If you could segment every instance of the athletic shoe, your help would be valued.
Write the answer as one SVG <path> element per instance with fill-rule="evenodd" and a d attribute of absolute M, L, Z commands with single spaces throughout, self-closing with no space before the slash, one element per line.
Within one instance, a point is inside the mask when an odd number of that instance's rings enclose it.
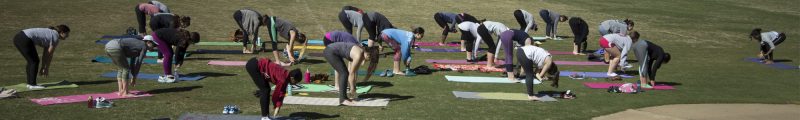
<path fill-rule="evenodd" d="M 415 76 L 416 74 L 416 73 L 409 69 L 406 69 L 405 71 L 405 75 L 408 76 Z"/>
<path fill-rule="evenodd" d="M 261 120 L 271 120 L 271 118 L 267 117 L 262 117 Z"/>
<path fill-rule="evenodd" d="M 385 74 L 386 72 L 386 76 L 384 77 L 393 77 L 394 75 L 394 73 L 390 70 L 386 70 Z"/>
<path fill-rule="evenodd" d="M 231 114 L 238 114 L 239 113 L 239 109 L 237 105 L 233 105 L 231 108 L 230 112 L 228 113 Z"/>
<path fill-rule="evenodd" d="M 41 89 L 46 88 L 44 86 L 34 85 L 27 85 L 27 88 L 30 90 L 37 89 Z"/>
<path fill-rule="evenodd" d="M 157 59 L 157 63 L 163 63 L 163 59 Z"/>
<path fill-rule="evenodd" d="M 160 83 L 165 83 L 166 81 L 166 80 L 165 76 L 161 75 L 163 76 L 159 76 L 157 81 Z"/>
<path fill-rule="evenodd" d="M 387 70 L 384 72 L 379 74 L 380 77 L 386 77 L 388 72 L 390 71 L 388 70 Z"/>
<path fill-rule="evenodd" d="M 230 105 L 225 105 L 223 110 L 223 114 L 230 114 Z"/>
<path fill-rule="evenodd" d="M 176 81 L 176 77 L 174 76 L 167 76 L 165 79 L 165 83 L 175 83 Z"/>

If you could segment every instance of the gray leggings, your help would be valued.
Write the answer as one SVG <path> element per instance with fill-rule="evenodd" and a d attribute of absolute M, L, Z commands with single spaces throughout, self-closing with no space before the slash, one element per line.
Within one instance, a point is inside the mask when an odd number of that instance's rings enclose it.
<path fill-rule="evenodd" d="M 108 48 L 106 49 L 105 49 L 107 54 L 112 60 L 114 64 L 118 67 L 117 74 L 117 79 L 120 79 L 129 80 L 131 76 L 130 75 L 130 67 L 133 63 L 129 63 L 128 59 L 125 55 L 121 49 L 115 48 Z M 129 61 L 133 62 L 133 60 Z"/>
<path fill-rule="evenodd" d="M 347 92 L 349 72 L 345 62 L 343 59 L 345 59 L 349 57 L 349 55 L 347 55 L 337 54 L 337 49 L 334 49 L 334 47 L 328 47 L 323 51 L 324 55 L 325 58 L 328 62 L 334 69 L 339 76 L 338 75 L 339 83 L 339 103 L 342 103 L 347 97 Z"/>

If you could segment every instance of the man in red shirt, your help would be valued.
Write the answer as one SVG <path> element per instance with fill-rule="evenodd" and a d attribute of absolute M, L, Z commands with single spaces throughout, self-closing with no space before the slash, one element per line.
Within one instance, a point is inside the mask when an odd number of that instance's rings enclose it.
<path fill-rule="evenodd" d="M 302 73 L 299 69 L 295 69 L 288 71 L 280 65 L 276 64 L 271 60 L 267 58 L 258 58 L 254 57 L 247 61 L 245 68 L 253 80 L 256 85 L 259 89 L 258 94 L 259 99 L 260 97 L 261 113 L 262 117 L 267 118 L 269 112 L 268 105 L 269 107 L 268 99 L 271 98 L 273 103 L 275 112 L 273 114 L 274 117 L 278 112 L 283 103 L 286 93 L 287 87 L 289 87 L 289 84 L 296 85 L 302 78 Z M 271 89 L 269 83 L 275 84 L 275 90 L 273 92 L 271 97 L 267 97 Z"/>

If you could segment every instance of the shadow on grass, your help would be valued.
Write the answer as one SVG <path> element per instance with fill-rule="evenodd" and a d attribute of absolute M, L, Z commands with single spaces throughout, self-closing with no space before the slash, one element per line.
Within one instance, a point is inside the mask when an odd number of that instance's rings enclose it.
<path fill-rule="evenodd" d="M 659 85 L 660 84 L 672 86 L 677 86 L 682 85 L 682 83 L 672 82 L 657 82 L 654 84 Z"/>
<path fill-rule="evenodd" d="M 116 82 L 116 80 L 103 80 L 99 81 L 87 81 L 71 82 L 77 85 L 89 85 L 104 84 L 109 83 Z"/>
<path fill-rule="evenodd" d="M 324 114 L 313 112 L 295 112 L 290 114 L 289 117 L 299 117 L 313 119 L 319 119 L 332 118 L 336 118 L 341 116 L 339 115 L 330 115 Z"/>
<path fill-rule="evenodd" d="M 626 60 L 626 62 L 631 63 L 637 63 L 639 61 L 637 60 Z"/>
<path fill-rule="evenodd" d="M 788 59 L 776 59 L 772 61 L 776 63 L 785 62 L 792 62 L 792 60 Z"/>
<path fill-rule="evenodd" d="M 391 94 L 377 93 L 370 93 L 368 94 L 364 94 L 357 96 L 360 98 L 386 98 L 391 100 L 389 101 L 405 100 L 410 99 L 415 97 L 413 96 L 403 96 L 395 94 Z"/>
<path fill-rule="evenodd" d="M 214 72 L 198 72 L 194 73 L 190 73 L 185 76 L 198 76 L 198 75 L 210 77 L 214 77 L 231 76 L 235 76 L 239 74 L 220 73 Z"/>
<path fill-rule="evenodd" d="M 326 61 L 318 59 L 314 59 L 306 58 L 302 60 L 300 61 L 302 61 L 301 64 L 308 65 L 318 64 L 322 63 L 326 63 Z"/>
<path fill-rule="evenodd" d="M 184 59 L 188 61 L 189 60 L 220 60 L 224 58 L 186 58 Z"/>
<path fill-rule="evenodd" d="M 192 89 L 202 88 L 202 86 L 189 86 L 185 87 L 175 87 L 171 88 L 157 89 L 147 91 L 146 93 L 155 94 L 167 93 L 174 92 L 184 92 L 194 90 Z"/>
<path fill-rule="evenodd" d="M 573 38 L 573 36 L 557 36 L 555 37 L 566 38 Z"/>
<path fill-rule="evenodd" d="M 356 86 L 364 86 L 369 85 L 377 87 L 382 88 L 392 87 L 393 85 L 392 83 L 388 82 L 372 81 L 368 81 L 366 82 L 361 82 L 356 84 Z"/>

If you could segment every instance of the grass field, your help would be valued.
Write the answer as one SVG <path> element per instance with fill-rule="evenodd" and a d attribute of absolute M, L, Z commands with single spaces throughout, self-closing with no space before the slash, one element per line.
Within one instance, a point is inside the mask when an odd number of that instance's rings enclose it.
<path fill-rule="evenodd" d="M 582 82 L 603 80 L 578 80 L 562 79 L 560 89 L 537 84 L 536 91 L 559 91 L 572 90 L 578 94 L 578 99 L 547 103 L 523 101 L 481 100 L 456 99 L 450 91 L 497 92 L 524 93 L 524 84 L 483 84 L 447 82 L 443 75 L 499 76 L 499 73 L 458 72 L 441 72 L 413 77 L 398 76 L 390 78 L 376 77 L 366 84 L 378 86 L 360 97 L 381 97 L 395 99 L 386 107 L 341 107 L 285 105 L 280 116 L 299 116 L 317 119 L 587 119 L 628 109 L 670 104 L 693 103 L 745 103 L 800 104 L 800 71 L 776 69 L 742 60 L 756 55 L 758 48 L 756 43 L 747 39 L 750 30 L 756 27 L 787 33 L 788 38 L 775 52 L 776 59 L 785 60 L 783 64 L 800 65 L 800 43 L 796 38 L 800 37 L 800 13 L 799 2 L 792 0 L 741 0 L 737 1 L 719 0 L 647 0 L 635 1 L 621 0 L 599 1 L 587 0 L 553 1 L 488 0 L 472 1 L 448 0 L 379 0 L 336 1 L 272 0 L 222 1 L 200 0 L 163 0 L 175 14 L 192 16 L 193 20 L 189 30 L 200 32 L 204 41 L 225 41 L 231 31 L 237 28 L 231 16 L 236 9 L 251 8 L 270 15 L 275 15 L 291 21 L 311 38 L 321 38 L 325 31 L 344 30 L 336 17 L 341 6 L 352 5 L 370 11 L 378 11 L 387 16 L 395 26 L 406 29 L 416 25 L 426 28 L 426 37 L 421 41 L 438 41 L 441 29 L 435 23 L 432 17 L 436 11 L 467 12 L 477 17 L 504 23 L 511 28 L 518 28 L 511 11 L 522 8 L 535 14 L 542 8 L 554 10 L 564 15 L 582 17 L 590 26 L 589 49 L 597 49 L 597 27 L 602 20 L 630 18 L 636 20 L 636 29 L 642 33 L 642 37 L 660 45 L 673 55 L 671 63 L 663 65 L 658 77 L 658 81 L 678 83 L 676 91 L 648 91 L 642 94 L 612 94 L 600 89 L 583 88 Z M 194 54 L 186 60 L 183 72 L 210 76 L 200 81 L 165 84 L 143 80 L 133 89 L 152 92 L 153 97 L 113 101 L 118 106 L 108 109 L 87 109 L 84 104 L 71 104 L 40 106 L 27 100 L 35 98 L 116 91 L 116 79 L 98 77 L 101 73 L 115 70 L 113 65 L 88 62 L 93 56 L 104 55 L 103 47 L 92 42 L 104 34 L 121 34 L 128 27 L 137 26 L 132 8 L 138 1 L 62 0 L 1 0 L 0 5 L 0 37 L 6 40 L 0 40 L 0 86 L 25 83 L 25 62 L 11 42 L 14 34 L 23 29 L 61 24 L 68 24 L 72 29 L 71 37 L 61 43 L 53 62 L 50 77 L 38 79 L 41 83 L 66 80 L 78 83 L 80 88 L 28 92 L 20 93 L 21 98 L 0 99 L 0 119 L 24 120 L 31 119 L 132 119 L 177 118 L 182 112 L 219 114 L 224 104 L 239 104 L 246 115 L 259 115 L 258 99 L 251 94 L 256 88 L 242 67 L 222 67 L 205 65 L 210 60 L 245 60 L 255 56 L 267 57 L 272 54 L 243 55 Z M 424 59 L 434 58 L 463 59 L 463 53 L 427 53 L 415 52 L 413 65 L 424 65 Z M 327 72 L 331 67 L 322 58 L 311 58 L 313 62 L 299 64 L 292 68 L 309 68 L 315 72 Z M 572 42 L 569 38 L 563 41 L 548 41 L 543 48 L 550 50 L 570 51 Z M 607 66 L 559 66 L 561 70 L 584 71 L 604 71 Z M 160 73 L 161 65 L 146 65 L 142 67 L 144 73 Z M 567 22 L 560 24 L 559 35 L 572 36 Z M 189 49 L 220 49 L 237 50 L 241 47 L 223 47 L 193 46 Z M 585 56 L 560 56 L 553 57 L 557 60 L 585 60 Z M 390 69 L 391 59 L 381 59 L 380 69 Z M 336 97 L 331 93 L 309 93 L 316 97 Z M 544 30 L 544 24 L 537 13 L 536 21 Z M 449 37 L 450 42 L 457 39 L 457 34 Z M 542 36 L 542 30 L 532 34 Z M 627 83 L 639 79 L 625 79 Z"/>

